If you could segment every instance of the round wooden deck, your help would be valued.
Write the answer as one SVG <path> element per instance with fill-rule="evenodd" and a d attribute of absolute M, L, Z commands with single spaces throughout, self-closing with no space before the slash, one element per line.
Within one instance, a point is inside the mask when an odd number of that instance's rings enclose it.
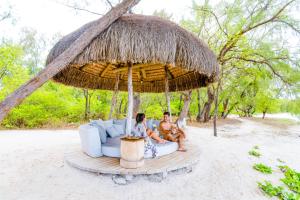
<path fill-rule="evenodd" d="M 186 168 L 190 168 L 199 161 L 200 154 L 200 150 L 197 146 L 193 145 L 187 145 L 188 151 L 186 152 L 181 152 L 177 151 L 171 154 L 156 158 L 152 159 L 145 159 L 145 163 L 143 167 L 135 169 L 127 169 L 120 167 L 120 160 L 117 158 L 105 157 L 93 158 L 88 156 L 81 151 L 78 151 L 65 154 L 65 161 L 70 165 L 81 170 L 102 174 L 133 175 L 147 175 L 161 173 L 167 173 L 176 170 Z"/>

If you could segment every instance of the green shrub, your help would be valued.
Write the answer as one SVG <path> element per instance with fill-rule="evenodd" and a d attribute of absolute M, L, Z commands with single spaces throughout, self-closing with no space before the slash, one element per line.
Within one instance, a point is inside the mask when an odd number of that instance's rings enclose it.
<path fill-rule="evenodd" d="M 258 182 L 258 185 L 261 190 L 270 197 L 275 197 L 275 196 L 282 200 L 300 200 L 300 195 L 290 192 L 288 192 L 284 191 L 284 188 L 280 186 L 274 186 L 268 181 L 264 181 L 264 183 Z"/>
<path fill-rule="evenodd" d="M 271 197 L 276 196 L 277 196 L 281 195 L 283 191 L 283 187 L 280 186 L 276 187 L 271 184 L 272 183 L 268 181 L 264 181 L 264 183 L 258 182 L 258 185 L 261 190 L 266 194 Z"/>
<path fill-rule="evenodd" d="M 248 153 L 248 154 L 256 157 L 260 157 L 261 155 L 258 151 L 254 150 L 250 150 Z"/>
<path fill-rule="evenodd" d="M 279 166 L 279 167 L 284 173 L 284 175 L 285 177 L 281 179 L 282 182 L 287 185 L 290 190 L 295 192 L 299 194 L 300 194 L 300 173 L 292 169 L 287 166 Z"/>
<path fill-rule="evenodd" d="M 254 169 L 261 172 L 265 174 L 271 174 L 272 172 L 272 171 L 271 167 L 265 165 L 261 163 L 257 164 L 256 163 L 253 167 Z"/>

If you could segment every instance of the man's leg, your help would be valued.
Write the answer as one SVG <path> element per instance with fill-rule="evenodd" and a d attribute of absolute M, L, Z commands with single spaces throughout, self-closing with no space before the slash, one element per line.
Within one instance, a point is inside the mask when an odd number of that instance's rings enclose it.
<path fill-rule="evenodd" d="M 182 130 L 184 129 L 178 128 L 178 132 L 183 135 L 184 139 L 186 138 L 186 133 Z"/>
<path fill-rule="evenodd" d="M 181 151 L 186 151 L 185 147 L 184 146 L 184 140 L 185 138 L 183 134 L 180 134 L 178 141 L 179 146 L 178 150 Z"/>

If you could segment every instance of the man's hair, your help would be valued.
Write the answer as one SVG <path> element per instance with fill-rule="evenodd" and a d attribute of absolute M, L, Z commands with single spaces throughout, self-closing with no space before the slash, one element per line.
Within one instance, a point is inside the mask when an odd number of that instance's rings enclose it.
<path fill-rule="evenodd" d="M 170 116 L 170 112 L 164 112 L 163 115 L 167 115 Z"/>

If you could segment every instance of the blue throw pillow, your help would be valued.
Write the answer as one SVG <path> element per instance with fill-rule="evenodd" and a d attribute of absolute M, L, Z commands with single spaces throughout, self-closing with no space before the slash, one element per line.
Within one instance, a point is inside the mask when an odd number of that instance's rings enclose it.
<path fill-rule="evenodd" d="M 113 122 L 113 124 L 120 125 L 122 125 L 123 129 L 124 134 L 126 130 L 126 119 L 118 119 L 120 120 L 114 119 Z"/>
<path fill-rule="evenodd" d="M 152 130 L 153 130 L 153 119 L 147 119 L 146 123 L 147 127 L 148 128 Z"/>
<path fill-rule="evenodd" d="M 107 127 L 106 131 L 109 136 L 113 138 L 114 137 L 120 136 L 120 134 L 117 129 L 113 126 L 108 128 Z"/>
<path fill-rule="evenodd" d="M 125 133 L 125 129 L 124 131 L 123 125 L 113 124 L 113 126 L 119 134 L 120 135 L 126 134 Z"/>
<path fill-rule="evenodd" d="M 104 125 L 105 129 L 112 127 L 113 123 L 113 120 L 112 119 L 110 120 L 100 122 Z"/>
<path fill-rule="evenodd" d="M 153 126 L 153 129 L 155 125 L 157 129 L 159 128 L 160 120 L 153 120 L 152 128 Z"/>
<path fill-rule="evenodd" d="M 107 135 L 105 127 L 100 123 L 96 122 L 98 121 L 94 121 L 90 123 L 91 125 L 96 127 L 98 128 L 98 132 L 100 137 L 101 143 L 106 143 L 107 141 Z"/>

